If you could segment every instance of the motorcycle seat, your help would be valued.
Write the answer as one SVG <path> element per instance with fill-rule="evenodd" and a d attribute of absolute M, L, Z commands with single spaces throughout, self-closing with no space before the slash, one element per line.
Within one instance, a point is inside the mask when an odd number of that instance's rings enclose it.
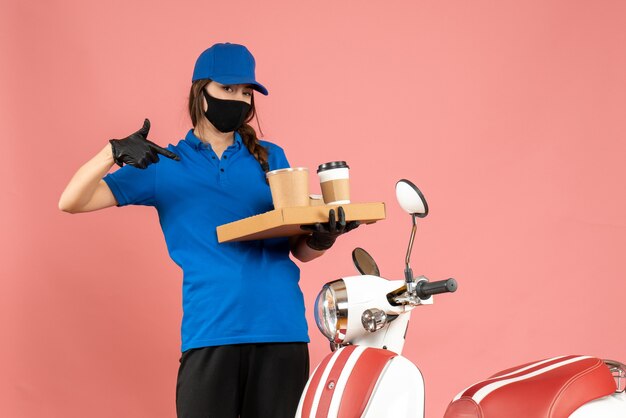
<path fill-rule="evenodd" d="M 501 417 L 514 418 L 568 418 L 577 408 L 590 401 L 615 393 L 616 385 L 613 376 L 602 360 L 594 357 L 573 355 L 553 358 L 526 364 L 502 371 L 465 389 L 454 398 L 447 408 L 444 418 L 497 418 Z"/>

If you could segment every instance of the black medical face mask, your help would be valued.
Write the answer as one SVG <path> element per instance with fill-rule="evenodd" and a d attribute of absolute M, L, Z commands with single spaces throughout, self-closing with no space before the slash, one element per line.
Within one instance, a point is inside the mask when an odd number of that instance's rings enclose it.
<path fill-rule="evenodd" d="M 245 102 L 237 100 L 225 100 L 216 98 L 208 94 L 206 90 L 202 90 L 207 101 L 208 107 L 206 112 L 204 113 L 207 119 L 220 131 L 224 133 L 235 131 L 242 125 L 251 107 L 251 105 Z"/>

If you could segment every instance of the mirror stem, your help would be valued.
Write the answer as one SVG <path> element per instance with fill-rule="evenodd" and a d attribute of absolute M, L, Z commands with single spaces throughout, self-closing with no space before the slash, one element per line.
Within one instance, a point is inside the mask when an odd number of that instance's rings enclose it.
<path fill-rule="evenodd" d="M 416 232 L 416 214 L 412 214 L 412 221 L 413 225 L 408 248 L 405 259 L 406 268 L 405 266 L 405 279 L 406 283 L 411 283 L 414 281 L 413 274 L 412 270 L 410 266 L 410 257 L 412 250 L 415 236 Z"/>

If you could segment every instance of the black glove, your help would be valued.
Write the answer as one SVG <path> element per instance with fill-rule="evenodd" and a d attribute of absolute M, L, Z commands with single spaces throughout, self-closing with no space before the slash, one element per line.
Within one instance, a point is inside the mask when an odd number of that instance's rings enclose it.
<path fill-rule="evenodd" d="M 143 127 L 138 131 L 123 139 L 112 139 L 108 141 L 111 143 L 114 161 L 121 167 L 125 163 L 142 169 L 146 168 L 149 164 L 158 162 L 159 158 L 158 153 L 180 162 L 180 157 L 168 150 L 160 147 L 151 141 L 147 140 L 147 136 L 150 128 L 150 121 L 145 119 Z"/>
<path fill-rule="evenodd" d="M 309 247 L 315 250 L 321 251 L 329 249 L 334 243 L 338 236 L 356 228 L 360 225 L 360 221 L 354 221 L 346 222 L 345 217 L 345 213 L 343 207 L 339 206 L 338 211 L 339 220 L 336 222 L 334 209 L 330 209 L 329 214 L 329 223 L 317 223 L 313 225 L 301 225 L 301 229 L 312 232 L 312 235 L 307 238 L 306 242 Z"/>

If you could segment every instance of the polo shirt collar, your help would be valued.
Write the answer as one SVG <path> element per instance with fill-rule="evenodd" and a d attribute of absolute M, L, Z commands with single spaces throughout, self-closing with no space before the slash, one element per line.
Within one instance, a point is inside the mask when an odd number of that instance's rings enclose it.
<path fill-rule="evenodd" d="M 186 135 L 185 140 L 196 150 L 198 150 L 205 146 L 205 143 L 202 141 L 194 134 L 193 129 L 190 129 Z M 243 144 L 241 136 L 236 130 L 234 133 L 234 141 L 233 145 L 239 150 Z"/>

